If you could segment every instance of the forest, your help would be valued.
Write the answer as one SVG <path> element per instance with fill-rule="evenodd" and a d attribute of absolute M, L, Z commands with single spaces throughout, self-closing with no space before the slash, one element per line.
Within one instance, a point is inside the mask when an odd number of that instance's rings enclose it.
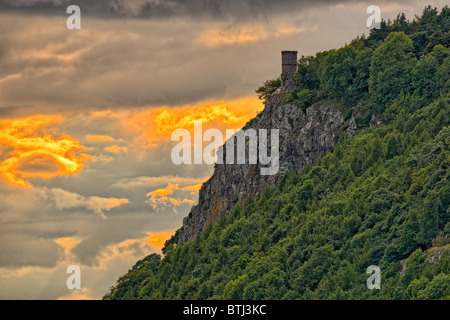
<path fill-rule="evenodd" d="M 343 141 L 336 149 L 319 160 L 315 165 L 287 173 L 276 188 L 267 188 L 241 205 L 237 204 L 231 212 L 224 212 L 219 220 L 190 241 L 177 246 L 176 235 L 166 242 L 162 256 L 154 253 L 139 261 L 105 294 L 104 299 L 290 299 L 366 299 L 421 300 L 450 299 L 450 190 L 449 175 L 450 155 L 450 92 L 450 12 L 447 6 L 440 10 L 428 6 L 410 22 L 400 13 L 395 20 L 382 21 L 380 29 L 372 29 L 368 36 L 360 36 L 341 48 L 318 53 L 314 56 L 303 56 L 298 60 L 297 89 L 286 95 L 286 102 L 305 109 L 314 104 L 336 103 L 347 119 L 353 116 L 359 129 L 355 137 Z M 365 282 L 370 275 L 366 271 L 370 265 L 378 265 L 381 271 L 381 289 L 369 290 Z M 266 81 L 256 92 L 261 99 L 266 100 L 278 93 L 279 79 Z M 369 124 L 374 116 L 384 124 L 376 128 Z"/>

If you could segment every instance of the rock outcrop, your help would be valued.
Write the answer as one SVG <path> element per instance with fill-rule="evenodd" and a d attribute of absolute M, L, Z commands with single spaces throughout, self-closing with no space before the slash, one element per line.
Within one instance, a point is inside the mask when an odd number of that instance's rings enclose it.
<path fill-rule="evenodd" d="M 244 203 L 248 197 L 256 195 L 267 186 L 275 186 L 287 171 L 295 170 L 302 170 L 305 166 L 313 164 L 321 157 L 334 149 L 336 145 L 344 139 L 345 135 L 353 137 L 356 131 L 355 121 L 353 117 L 345 121 L 342 112 L 333 104 L 314 105 L 304 110 L 295 105 L 285 103 L 286 92 L 280 92 L 271 97 L 266 103 L 264 110 L 248 123 L 243 129 L 279 129 L 279 169 L 276 175 L 260 175 L 261 164 L 216 164 L 214 172 L 210 179 L 204 183 L 200 190 L 198 204 L 192 208 L 188 217 L 184 218 L 183 225 L 179 231 L 179 243 L 186 242 L 205 229 L 208 224 L 216 222 L 221 214 L 231 211 L 237 202 Z"/>

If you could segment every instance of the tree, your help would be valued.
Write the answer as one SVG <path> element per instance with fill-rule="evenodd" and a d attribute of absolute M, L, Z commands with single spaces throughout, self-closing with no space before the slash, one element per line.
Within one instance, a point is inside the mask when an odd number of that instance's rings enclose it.
<path fill-rule="evenodd" d="M 435 89 L 437 95 L 448 93 L 450 89 L 450 55 L 443 60 L 443 61 L 441 65 L 438 69 L 436 73 L 436 85 Z"/>
<path fill-rule="evenodd" d="M 401 144 L 397 136 L 398 135 L 390 135 L 387 142 L 386 149 L 385 153 L 386 159 L 390 159 L 394 157 L 401 152 Z"/>
<path fill-rule="evenodd" d="M 427 300 L 450 299 L 450 275 L 441 273 L 436 275 L 430 283 L 426 285 L 424 289 L 417 292 L 417 298 L 421 300 Z"/>
<path fill-rule="evenodd" d="M 396 18 L 393 22 L 391 26 L 391 31 L 397 31 L 395 32 L 402 31 L 406 33 L 409 33 L 411 26 L 408 22 L 404 13 L 399 13 Z"/>
<path fill-rule="evenodd" d="M 427 246 L 431 245 L 432 240 L 436 237 L 439 232 L 439 225 L 438 204 L 438 200 L 434 190 L 430 192 L 431 196 L 428 196 L 424 201 L 424 209 L 419 215 L 419 222 L 420 228 L 419 232 L 416 237 L 417 243 Z"/>
<path fill-rule="evenodd" d="M 228 283 L 226 286 L 224 290 L 224 298 L 230 300 L 235 300 L 242 299 L 243 294 L 245 288 L 249 282 L 249 279 L 247 275 L 242 275 L 235 280 Z"/>
<path fill-rule="evenodd" d="M 265 81 L 263 86 L 259 87 L 255 92 L 257 93 L 259 99 L 265 102 L 279 89 L 281 85 L 281 81 L 278 77 L 277 79 Z"/>
<path fill-rule="evenodd" d="M 375 28 L 371 29 L 369 37 L 367 39 L 367 46 L 370 47 L 375 47 L 387 37 L 391 30 L 387 22 L 383 20 L 380 23 L 380 27 L 379 29 Z"/>
<path fill-rule="evenodd" d="M 370 69 L 369 90 L 374 105 L 378 111 L 382 111 L 402 92 L 405 94 L 410 91 L 411 73 L 416 61 L 413 52 L 413 42 L 402 32 L 391 32 L 382 44 L 376 48 L 372 56 Z"/>
<path fill-rule="evenodd" d="M 315 90 L 319 89 L 320 85 L 320 81 L 321 67 L 323 61 L 328 52 L 320 52 L 313 56 L 302 56 L 298 63 L 298 67 L 297 72 L 295 77 L 297 82 L 302 88 L 307 89 Z"/>
<path fill-rule="evenodd" d="M 438 97 L 440 92 L 438 83 L 436 82 L 441 81 L 437 74 L 439 68 L 443 63 L 445 59 L 450 56 L 450 50 L 440 44 L 435 46 L 433 50 L 429 54 L 422 56 L 415 66 L 412 71 L 412 79 L 411 86 L 414 91 L 412 104 L 414 109 L 427 105 L 434 99 Z"/>
<path fill-rule="evenodd" d="M 419 57 L 424 53 L 429 40 L 427 33 L 425 31 L 420 32 L 415 33 L 411 36 L 412 42 L 413 40 L 414 52 L 417 58 L 418 57 Z"/>
<path fill-rule="evenodd" d="M 438 25 L 436 31 L 431 35 L 430 40 L 426 47 L 426 52 L 431 52 L 436 45 L 441 44 L 445 44 L 445 37 L 441 29 L 441 27 L 442 26 Z"/>
<path fill-rule="evenodd" d="M 357 52 L 353 46 L 347 46 L 336 51 L 332 51 L 325 57 L 320 79 L 322 88 L 331 96 L 340 99 L 348 100 L 348 90 L 354 85 L 357 70 L 354 62 L 357 56 Z"/>
<path fill-rule="evenodd" d="M 420 28 L 419 31 L 426 31 L 429 36 L 433 34 L 435 31 L 437 27 L 437 22 L 438 12 L 437 8 L 434 8 L 430 5 L 425 8 L 424 9 L 422 15 L 419 19 L 419 24 Z"/>

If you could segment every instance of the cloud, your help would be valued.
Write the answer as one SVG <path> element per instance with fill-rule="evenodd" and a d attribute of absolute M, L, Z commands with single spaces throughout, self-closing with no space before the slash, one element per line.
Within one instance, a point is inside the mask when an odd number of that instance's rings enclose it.
<path fill-rule="evenodd" d="M 105 147 L 104 150 L 113 153 L 118 153 L 122 152 L 126 153 L 128 152 L 128 148 L 126 147 L 121 147 L 117 145 L 111 145 L 113 146 Z"/>
<path fill-rule="evenodd" d="M 193 133 L 194 121 L 202 121 L 203 128 L 232 129 L 240 129 L 264 107 L 261 101 L 252 96 L 248 96 L 230 100 L 213 100 L 191 105 L 151 107 L 136 109 L 106 110 L 100 113 L 92 112 L 85 119 L 77 119 L 77 129 L 80 130 L 80 126 L 93 127 L 102 123 L 102 130 L 113 131 L 116 137 L 122 138 L 116 139 L 107 135 L 86 135 L 86 145 L 96 147 L 103 142 L 116 141 L 116 145 L 110 145 L 102 148 L 110 153 L 129 152 L 147 152 L 149 148 L 160 147 L 164 144 L 171 145 L 171 136 L 173 131 L 182 127 Z M 94 157 L 95 150 L 89 153 Z"/>
<path fill-rule="evenodd" d="M 258 77 L 246 76 L 252 81 L 244 87 L 236 80 L 243 77 L 242 68 L 237 68 L 235 54 L 223 56 L 212 48 L 205 51 L 198 39 L 204 30 L 209 30 L 211 26 L 182 21 L 176 24 L 167 21 L 153 22 L 132 21 L 124 25 L 121 21 L 84 20 L 84 28 L 75 34 L 69 32 L 65 27 L 55 28 L 61 21 L 54 17 L 29 19 L 19 16 L 8 16 L 3 13 L 0 20 L 0 28 L 6 28 L 12 24 L 21 26 L 16 28 L 10 33 L 0 38 L 0 45 L 8 48 L 6 53 L 0 57 L 0 67 L 2 71 L 0 78 L 0 110 L 5 109 L 5 113 L 13 113 L 11 106 L 34 106 L 26 109 L 17 107 L 17 112 L 36 112 L 36 111 L 60 113 L 85 110 L 96 111 L 106 108 L 113 109 L 143 107 L 177 106 L 197 103 L 218 98 L 227 100 L 252 94 L 259 81 Z M 240 63 L 248 63 L 256 58 L 248 53 L 241 56 Z M 213 70 L 204 66 L 218 64 L 221 70 Z M 258 55 L 255 60 L 264 60 L 264 55 Z M 181 39 L 179 33 L 185 34 Z"/>
<path fill-rule="evenodd" d="M 47 268 L 51 268 L 55 266 L 60 257 L 62 251 L 60 247 L 50 239 L 41 237 L 36 237 L 32 234 L 15 234 L 10 231 L 4 231 L 0 236 L 1 251 L 0 252 L 0 267 L 6 267 L 13 268 L 31 266 L 35 266 Z"/>
<path fill-rule="evenodd" d="M 162 247 L 163 248 L 166 241 L 172 237 L 173 232 L 172 230 L 168 232 L 167 231 L 159 232 L 148 232 L 147 234 L 148 236 L 145 241 L 154 249 L 157 251 L 161 251 Z"/>
<path fill-rule="evenodd" d="M 206 46 L 212 46 L 233 45 L 259 41 L 270 38 L 274 38 L 286 36 L 303 32 L 305 29 L 296 28 L 288 25 L 285 26 L 281 25 L 274 28 L 267 24 L 263 23 L 256 24 L 248 24 L 228 25 L 207 30 L 199 37 L 199 41 Z"/>
<path fill-rule="evenodd" d="M 68 294 L 58 297 L 58 300 L 94 300 L 98 299 L 98 297 L 92 294 L 90 289 L 88 288 L 82 288 L 79 290 L 73 290 Z"/>
<path fill-rule="evenodd" d="M 77 112 L 110 109 L 190 105 L 204 101 L 218 99 L 228 100 L 254 94 L 254 90 L 266 80 L 280 75 L 280 50 L 293 49 L 305 55 L 339 46 L 366 31 L 367 3 L 354 1 L 276 1 L 248 0 L 214 1 L 197 0 L 99 1 L 81 1 L 83 25 L 82 30 L 72 31 L 66 29 L 64 7 L 69 1 L 0 1 L 0 29 L 10 30 L 0 38 L 0 114 L 5 114 L 42 111 Z M 386 19 L 395 17 L 398 8 L 409 13 L 422 9 L 422 5 L 405 5 L 406 1 L 381 1 L 382 17 Z M 148 12 L 159 19 L 97 19 L 96 13 L 122 18 L 121 12 L 129 12 L 132 17 Z M 180 17 L 224 16 L 232 19 L 163 19 L 165 14 Z M 59 15 L 49 16 L 44 13 L 54 7 Z M 10 14 L 14 12 L 30 12 L 34 17 Z M 234 22 L 235 15 L 244 17 Z M 443 3 L 439 0 L 431 3 Z"/>
<path fill-rule="evenodd" d="M 182 188 L 182 190 L 186 190 L 191 192 L 191 195 L 193 195 L 197 193 L 201 188 L 202 184 L 199 184 L 191 186 L 186 186 Z"/>
<path fill-rule="evenodd" d="M 242 127 L 260 111 L 263 107 L 262 103 L 255 97 L 245 97 L 243 98 L 226 101 L 211 101 L 205 102 L 195 105 L 191 105 L 172 108 L 158 108 L 151 111 L 154 130 L 157 135 L 162 135 L 166 137 L 171 135 L 173 131 L 180 128 L 193 129 L 194 121 L 201 121 L 204 126 L 212 125 L 237 129 Z"/>
<path fill-rule="evenodd" d="M 173 192 L 178 191 L 177 194 L 184 193 L 183 191 L 189 191 L 190 195 L 197 194 L 192 192 L 196 186 L 187 186 L 183 188 L 179 188 L 179 184 L 174 184 L 170 183 L 164 188 L 159 188 L 146 194 L 150 198 L 146 201 L 156 210 L 160 210 L 162 208 L 166 207 L 170 204 L 174 206 L 179 206 L 182 204 L 187 204 L 191 205 L 195 203 L 196 200 L 180 197 L 181 196 L 175 197 Z"/>
<path fill-rule="evenodd" d="M 59 259 L 53 266 L 24 266 L 18 269 L 9 269 L 0 267 L 0 285 L 2 289 L 2 299 L 49 299 L 72 300 L 99 299 L 106 293 L 110 286 L 114 285 L 117 278 L 127 272 L 137 261 L 154 252 L 160 253 L 164 243 L 173 234 L 174 230 L 164 230 L 156 232 L 146 232 L 141 238 L 128 238 L 106 246 L 98 253 L 95 265 L 84 264 L 72 251 L 79 243 L 80 239 L 76 237 L 70 237 L 58 238 L 51 241 L 58 248 Z M 72 264 L 79 265 L 81 272 L 81 290 L 70 290 L 65 286 L 68 275 L 66 271 L 67 267 Z M 23 288 L 27 289 L 24 293 Z"/>
<path fill-rule="evenodd" d="M 64 252 L 62 259 L 63 260 L 67 260 L 71 258 L 72 258 L 72 254 L 71 250 L 79 244 L 83 239 L 78 237 L 61 237 L 63 238 L 58 238 L 54 240 L 55 243 L 59 245 L 63 248 Z"/>
<path fill-rule="evenodd" d="M 86 135 L 86 139 L 90 141 L 114 141 L 114 138 L 110 137 L 111 136 L 101 135 Z"/>
<path fill-rule="evenodd" d="M 26 178 L 38 177 L 48 179 L 56 176 L 76 174 L 83 168 L 84 164 L 89 158 L 87 154 L 78 152 L 84 148 L 77 140 L 69 136 L 54 137 L 58 132 L 47 127 L 52 124 L 63 120 L 58 116 L 51 117 L 37 116 L 33 116 L 25 118 L 0 120 L 0 154 L 1 158 L 0 167 L 0 174 L 11 184 L 22 187 L 29 187 L 30 185 Z"/>
<path fill-rule="evenodd" d="M 104 198 L 96 196 L 92 196 L 86 197 L 73 192 L 69 192 L 65 190 L 57 188 L 52 189 L 48 190 L 49 196 L 49 201 L 52 201 L 57 209 L 61 210 L 75 208 L 83 208 L 96 214 L 97 214 L 103 218 L 106 218 L 104 211 L 108 211 L 115 207 L 119 206 L 123 204 L 128 203 L 128 199 L 120 198 Z"/>
<path fill-rule="evenodd" d="M 150 188 L 154 187 L 158 185 L 167 185 L 171 182 L 175 181 L 182 184 L 197 183 L 195 186 L 187 186 L 182 189 L 190 191 L 194 191 L 188 188 L 196 188 L 209 178 L 209 176 L 198 178 L 194 178 L 178 176 L 166 176 L 154 177 L 140 176 L 142 177 L 128 178 L 124 178 L 114 183 L 111 187 L 114 189 L 119 189 L 134 190 L 137 188 Z"/>
<path fill-rule="evenodd" d="M 266 20 L 267 16 L 292 12 L 296 12 L 338 5 L 348 6 L 360 2 L 356 0 L 279 0 L 275 1 L 269 0 L 187 0 L 99 0 L 95 1 L 85 0 L 79 0 L 75 3 L 80 6 L 82 14 L 92 17 L 119 18 L 138 18 L 153 19 L 183 18 L 209 20 L 253 20 L 257 19 Z M 0 9 L 5 10 L 32 14 L 49 15 L 65 14 L 65 9 L 74 2 L 67 0 L 0 0 Z M 397 0 L 396 2 L 405 5 L 420 2 L 408 0 Z M 387 1 L 380 1 L 381 4 Z"/>
<path fill-rule="evenodd" d="M 346 3 L 351 1 L 340 0 L 338 1 L 327 0 L 315 1 L 313 5 L 311 1 L 291 0 L 280 0 L 276 1 L 258 0 L 192 0 L 188 1 L 180 0 L 98 0 L 94 2 L 87 0 L 78 0 L 77 3 L 80 7 L 82 11 L 91 16 L 116 17 L 131 17 L 160 19 L 172 17 L 207 18 L 212 19 L 223 19 L 253 17 L 263 17 L 271 12 L 282 12 L 288 10 L 296 10 L 308 8 L 313 6 L 328 5 L 338 3 Z M 7 10 L 20 10 L 24 12 L 39 14 L 56 14 L 69 6 L 73 2 L 68 0 L 0 0 L 0 9 Z"/>

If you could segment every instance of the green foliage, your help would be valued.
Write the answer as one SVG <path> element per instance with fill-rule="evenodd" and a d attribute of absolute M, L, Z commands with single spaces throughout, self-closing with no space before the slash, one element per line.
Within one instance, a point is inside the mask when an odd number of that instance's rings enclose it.
<path fill-rule="evenodd" d="M 320 81 L 321 67 L 322 63 L 328 52 L 320 52 L 313 56 L 302 56 L 298 63 L 298 67 L 297 72 L 295 76 L 297 82 L 302 88 L 306 89 L 315 90 L 319 89 L 320 85 Z"/>
<path fill-rule="evenodd" d="M 350 45 L 335 51 L 330 52 L 325 58 L 321 70 L 321 83 L 322 89 L 328 93 L 332 97 L 342 100 L 347 103 L 354 103 L 363 97 L 363 94 L 368 91 L 368 80 L 370 61 L 372 50 L 368 49 L 357 51 L 354 47 Z"/>
<path fill-rule="evenodd" d="M 450 49 L 438 44 L 434 48 L 431 52 L 420 59 L 412 71 L 412 77 L 411 86 L 414 91 L 412 96 L 413 98 L 411 102 L 411 108 L 419 108 L 428 104 L 442 93 L 445 91 L 445 85 L 438 84 L 442 76 L 446 75 L 436 74 L 441 71 L 444 60 L 450 56 Z"/>
<path fill-rule="evenodd" d="M 362 129 L 354 138 L 344 140 L 336 149 L 299 173 L 295 171 L 287 173 L 276 188 L 267 188 L 242 206 L 237 205 L 232 212 L 222 214 L 219 221 L 192 240 L 176 247 L 178 234 L 165 244 L 163 260 L 157 255 L 149 256 L 138 262 L 117 283 L 104 298 L 113 299 L 450 299 L 450 254 L 448 244 L 450 233 L 450 194 L 449 171 L 450 162 L 449 49 L 444 43 L 428 45 L 439 24 L 444 35 L 449 30 L 448 9 L 436 10 L 428 6 L 417 21 L 409 22 L 400 14 L 393 23 L 382 23 L 382 28 L 344 48 L 300 59 L 298 77 L 299 89 L 288 94 L 286 99 L 304 109 L 317 99 L 319 90 L 324 90 L 329 97 L 351 104 L 345 117 L 355 116 L 359 127 L 367 125 L 374 111 L 387 122 L 383 127 Z M 373 264 L 381 268 L 381 290 L 368 290 L 366 268 Z M 265 82 L 264 99 L 275 92 L 277 84 Z"/>
<path fill-rule="evenodd" d="M 265 102 L 269 98 L 279 89 L 281 85 L 281 81 L 279 77 L 277 79 L 265 81 L 263 86 L 259 87 L 256 91 L 258 98 Z"/>
<path fill-rule="evenodd" d="M 385 107 L 389 104 L 401 93 L 406 94 L 410 92 L 411 72 L 415 64 L 415 58 L 413 52 L 413 42 L 402 32 L 391 32 L 381 45 L 375 49 L 371 59 L 369 85 L 369 90 L 373 104 L 378 107 L 378 111 L 384 111 Z"/>
<path fill-rule="evenodd" d="M 298 89 L 288 93 L 286 96 L 286 101 L 287 103 L 291 103 L 298 106 L 299 107 L 303 110 L 305 110 L 312 105 L 316 97 L 316 93 L 313 91 L 309 89 Z"/>
<path fill-rule="evenodd" d="M 419 57 L 424 53 L 429 41 L 429 37 L 425 31 L 421 31 L 423 32 L 418 32 L 412 35 L 411 38 L 413 42 L 414 50 L 416 57 Z"/>

